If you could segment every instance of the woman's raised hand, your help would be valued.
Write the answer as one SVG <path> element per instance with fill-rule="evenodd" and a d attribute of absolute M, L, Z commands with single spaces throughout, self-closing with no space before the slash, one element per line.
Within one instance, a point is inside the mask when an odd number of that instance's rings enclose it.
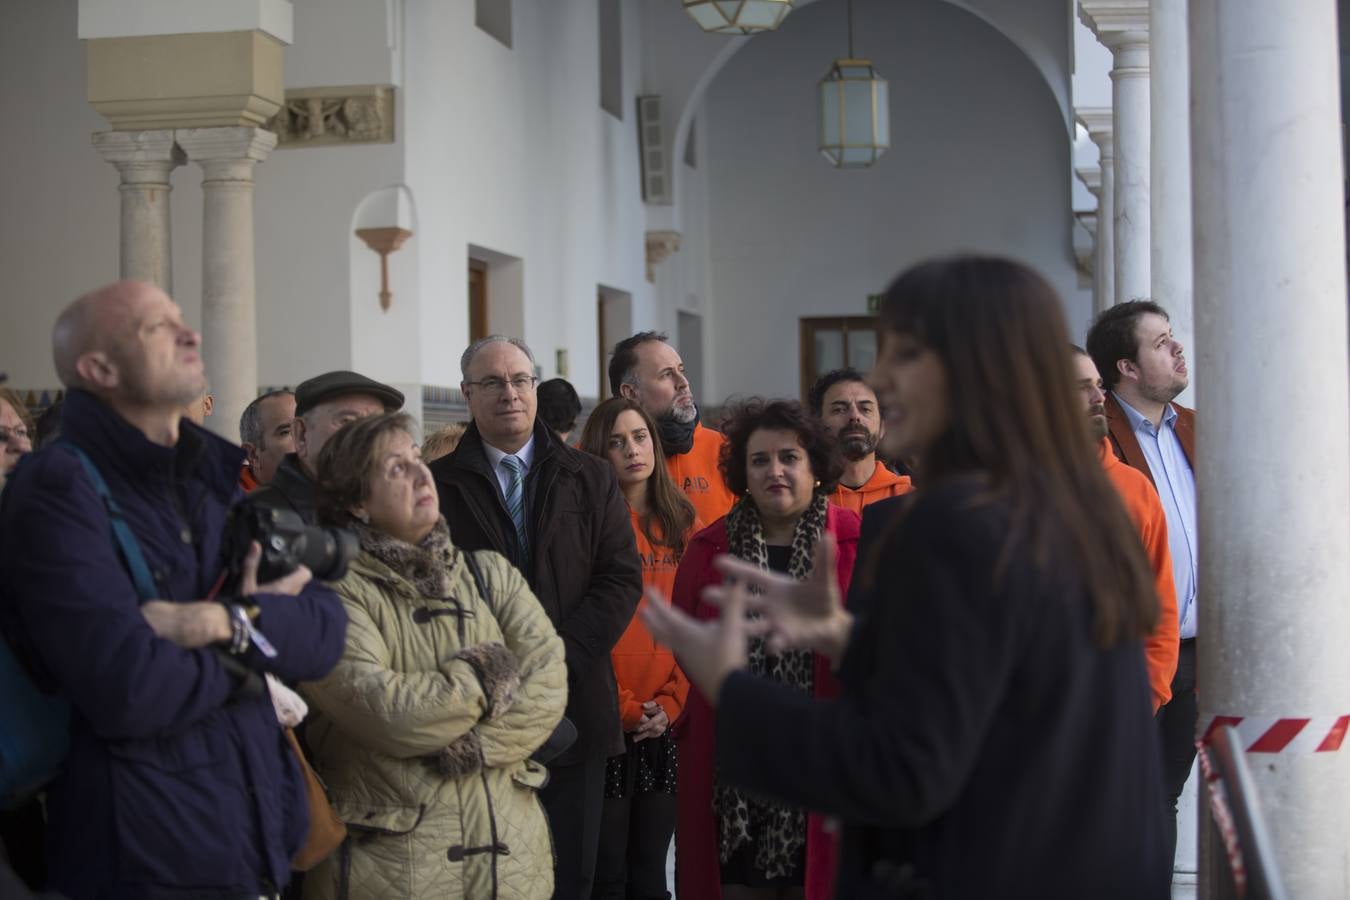
<path fill-rule="evenodd" d="M 838 584 L 836 543 L 832 535 L 824 533 L 815 545 L 811 574 L 802 582 L 724 554 L 714 562 L 727 580 L 723 585 L 707 587 L 703 593 L 703 599 L 723 609 L 725 616 L 727 600 L 736 594 L 743 594 L 746 609 L 762 614 L 763 619 L 750 623 L 750 631 L 764 636 L 767 652 L 776 655 L 788 650 L 812 650 L 828 657 L 836 664 L 842 659 L 852 625 L 852 617 L 844 608 Z M 746 591 L 745 586 L 754 587 L 757 591 Z"/>

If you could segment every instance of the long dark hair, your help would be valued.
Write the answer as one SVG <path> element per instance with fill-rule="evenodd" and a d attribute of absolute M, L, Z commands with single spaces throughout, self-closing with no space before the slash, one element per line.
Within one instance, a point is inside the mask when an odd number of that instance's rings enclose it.
<path fill-rule="evenodd" d="M 906 270 L 887 290 L 879 316 L 885 331 L 909 335 L 938 354 L 946 370 L 950 393 L 950 425 L 924 454 L 922 475 L 927 486 L 961 474 L 978 474 L 989 482 L 991 496 L 1007 501 L 1012 516 L 1003 554 L 1005 560 L 1014 542 L 1027 541 L 1037 567 L 1046 572 L 1065 563 L 1054 554 L 1068 550 L 1094 603 L 1094 636 L 1103 648 L 1147 635 L 1156 624 L 1160 607 L 1139 537 L 1116 491 L 1105 474 L 1076 392 L 1068 334 L 1056 290 L 1041 276 L 1022 264 L 1003 259 L 973 256 L 934 260 Z"/>
<path fill-rule="evenodd" d="M 606 450 L 616 421 L 622 413 L 632 411 L 643 418 L 653 450 L 653 469 L 647 481 L 648 512 L 639 518 L 639 526 L 651 544 L 667 547 L 678 555 L 684 551 L 686 534 L 695 521 L 695 510 L 668 473 L 658 428 L 650 416 L 639 404 L 626 398 L 614 397 L 598 405 L 587 420 L 580 442 L 580 449 L 609 462 Z"/>

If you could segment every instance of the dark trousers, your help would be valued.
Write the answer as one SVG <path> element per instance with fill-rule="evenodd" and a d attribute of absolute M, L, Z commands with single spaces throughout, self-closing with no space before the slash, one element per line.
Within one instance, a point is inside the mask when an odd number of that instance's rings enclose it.
<path fill-rule="evenodd" d="M 676 798 L 674 794 L 653 792 L 641 793 L 630 791 L 629 796 L 619 799 L 605 798 L 595 885 L 591 900 L 669 900 L 666 878 L 666 860 L 676 821 Z"/>
<path fill-rule="evenodd" d="M 1175 856 L 1178 800 L 1185 786 L 1196 755 L 1195 743 L 1198 718 L 1198 705 L 1196 691 L 1196 643 L 1193 638 L 1181 641 L 1177 670 L 1171 685 L 1172 699 L 1156 714 L 1160 730 L 1163 758 L 1163 775 L 1169 810 L 1168 829 L 1170 851 L 1169 860 Z"/>
<path fill-rule="evenodd" d="M 597 756 L 572 765 L 550 765 L 550 781 L 539 794 L 548 816 L 555 849 L 555 881 L 554 900 L 590 900 L 595 873 L 603 803 L 606 756 Z"/>

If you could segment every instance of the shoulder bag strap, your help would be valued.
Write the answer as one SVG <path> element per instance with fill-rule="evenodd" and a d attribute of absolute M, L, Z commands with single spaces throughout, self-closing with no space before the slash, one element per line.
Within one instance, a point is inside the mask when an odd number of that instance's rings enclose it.
<path fill-rule="evenodd" d="M 480 597 L 490 610 L 496 615 L 496 611 L 490 594 L 487 589 L 481 569 L 473 551 L 464 551 L 464 555 Z"/>
<path fill-rule="evenodd" d="M 156 598 L 159 593 L 147 562 L 131 529 L 103 477 L 88 455 L 80 448 L 67 441 L 59 442 L 73 452 L 79 459 L 104 504 L 109 516 L 115 542 L 135 584 L 138 593 L 143 601 Z"/>

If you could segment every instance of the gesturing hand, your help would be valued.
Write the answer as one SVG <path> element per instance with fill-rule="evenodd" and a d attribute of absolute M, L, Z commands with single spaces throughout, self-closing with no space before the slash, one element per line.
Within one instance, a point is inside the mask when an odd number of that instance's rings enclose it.
<path fill-rule="evenodd" d="M 700 621 L 692 618 L 669 604 L 658 589 L 649 587 L 647 591 L 648 602 L 638 613 L 656 640 L 673 651 L 685 673 L 714 706 L 721 684 L 731 672 L 746 665 L 747 653 L 746 591 L 743 587 L 728 591 L 721 605 L 721 618 L 711 621 Z"/>
<path fill-rule="evenodd" d="M 812 650 L 826 656 L 837 664 L 843 657 L 852 624 L 852 616 L 844 609 L 838 585 L 836 544 L 832 535 L 821 534 L 813 552 L 813 567 L 810 575 L 801 582 L 728 555 L 719 556 L 714 563 L 728 582 L 704 589 L 703 599 L 725 610 L 728 600 L 736 593 L 745 594 L 746 608 L 762 615 L 763 619 L 753 624 L 752 631 L 764 637 L 768 654 L 778 655 L 787 650 Z M 747 585 L 757 588 L 758 592 L 745 591 Z"/>
<path fill-rule="evenodd" d="M 261 547 L 257 541 L 252 541 L 242 565 L 239 593 L 244 596 L 250 596 L 256 593 L 265 593 L 297 596 L 312 579 L 312 571 L 302 564 L 290 573 L 271 582 L 261 585 L 257 584 L 257 573 L 261 558 Z"/>

